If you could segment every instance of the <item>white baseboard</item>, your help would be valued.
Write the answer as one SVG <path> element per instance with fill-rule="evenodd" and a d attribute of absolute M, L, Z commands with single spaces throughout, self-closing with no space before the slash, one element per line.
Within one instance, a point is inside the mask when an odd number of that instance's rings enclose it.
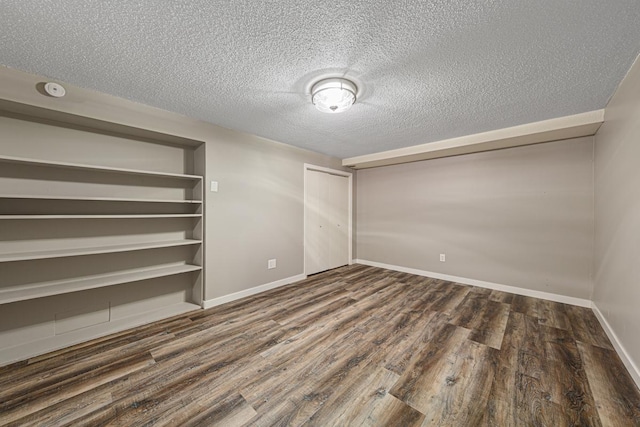
<path fill-rule="evenodd" d="M 212 299 L 203 301 L 202 306 L 205 309 L 213 307 L 230 302 L 262 292 L 287 285 L 307 278 L 306 274 L 298 274 L 300 275 L 293 276 L 244 290 Z"/>
<path fill-rule="evenodd" d="M 592 304 L 591 300 L 561 295 L 552 293 L 505 285 L 473 279 L 455 276 L 421 270 L 360 259 L 356 259 L 355 262 L 360 264 L 392 270 L 454 282 L 486 288 L 526 296 L 532 297 L 579 306 L 591 308 Z"/>
<path fill-rule="evenodd" d="M 617 353 L 638 387 L 640 389 L 640 370 L 628 353 L 613 330 L 611 326 L 596 305 L 595 302 L 592 302 L 592 309 L 607 335 L 612 343 Z"/>

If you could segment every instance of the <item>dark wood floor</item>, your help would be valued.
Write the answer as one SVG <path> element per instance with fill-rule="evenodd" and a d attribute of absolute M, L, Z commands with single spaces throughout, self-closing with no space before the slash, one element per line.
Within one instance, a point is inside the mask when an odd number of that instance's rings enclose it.
<path fill-rule="evenodd" d="M 193 312 L 9 366 L 0 369 L 0 425 L 83 425 L 206 425 L 421 426 L 530 426 L 640 426 L 640 394 L 590 309 L 567 305 L 369 267 L 354 265 L 313 276 L 306 281 L 205 311 Z"/>

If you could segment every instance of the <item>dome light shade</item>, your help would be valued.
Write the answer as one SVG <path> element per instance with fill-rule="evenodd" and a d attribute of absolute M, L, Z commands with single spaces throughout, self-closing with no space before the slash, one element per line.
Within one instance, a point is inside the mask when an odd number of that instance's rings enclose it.
<path fill-rule="evenodd" d="M 318 110 L 328 113 L 339 113 L 347 110 L 355 103 L 357 88 L 353 82 L 342 78 L 331 78 L 322 80 L 314 84 L 311 90 L 312 102 Z"/>

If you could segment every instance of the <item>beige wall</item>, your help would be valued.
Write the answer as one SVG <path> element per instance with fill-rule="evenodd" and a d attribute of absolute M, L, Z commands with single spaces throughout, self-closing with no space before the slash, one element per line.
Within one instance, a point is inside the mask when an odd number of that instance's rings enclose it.
<path fill-rule="evenodd" d="M 211 299 L 303 273 L 303 163 L 309 163 L 343 170 L 340 160 L 250 135 L 228 130 L 204 122 L 103 94 L 66 85 L 67 95 L 60 99 L 43 96 L 36 89 L 37 83 L 44 82 L 44 78 L 6 68 L 0 67 L 0 98 L 65 112 L 203 141 L 206 143 L 206 182 L 213 180 L 219 181 L 219 193 L 205 193 L 206 205 L 205 265 L 206 273 L 205 299 Z M 266 270 L 268 258 L 278 258 L 278 267 L 274 270 Z"/>
<path fill-rule="evenodd" d="M 593 229 L 593 137 L 577 139 L 357 171 L 357 215 L 358 258 L 365 260 L 575 297 L 589 299 L 592 291 Z M 446 253 L 446 263 L 439 262 L 439 253 Z"/>
<path fill-rule="evenodd" d="M 640 179 L 640 59 L 635 63 L 605 110 L 605 123 L 596 135 L 595 152 L 595 216 L 596 220 L 595 235 L 595 288 L 593 300 L 606 319 L 630 358 L 636 364 L 636 375 L 640 375 L 637 368 L 640 362 Z"/>
<path fill-rule="evenodd" d="M 228 131 L 224 138 L 219 138 L 215 143 L 207 145 L 207 179 L 219 182 L 219 193 L 206 193 L 207 201 L 206 224 L 208 237 L 206 249 L 208 287 L 205 299 L 210 299 L 303 273 L 304 255 L 303 239 L 304 219 L 303 195 L 304 191 L 304 163 L 308 163 L 343 170 L 338 159 L 331 158 L 283 144 L 278 144 Z M 277 269 L 267 270 L 267 261 L 271 258 L 277 258 Z"/>

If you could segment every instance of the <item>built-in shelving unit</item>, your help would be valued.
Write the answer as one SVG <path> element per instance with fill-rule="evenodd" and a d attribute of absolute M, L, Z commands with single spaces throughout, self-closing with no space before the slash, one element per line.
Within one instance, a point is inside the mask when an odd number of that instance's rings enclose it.
<path fill-rule="evenodd" d="M 82 164 L 5 156 L 0 156 L 0 163 L 9 163 L 19 165 L 23 168 L 14 174 L 25 182 L 17 187 L 25 191 L 32 181 L 48 181 L 48 174 L 40 172 L 33 177 L 29 176 L 29 168 L 35 166 L 49 168 L 59 168 L 84 171 L 84 175 L 74 176 L 75 181 L 87 176 L 87 181 L 98 186 L 103 182 L 90 172 L 113 175 L 124 175 L 131 179 L 119 180 L 116 185 L 134 187 L 140 185 L 138 177 L 142 176 L 186 183 L 184 192 L 195 199 L 147 199 L 143 197 L 120 198 L 116 197 L 60 196 L 55 194 L 56 188 L 64 188 L 64 182 L 54 181 L 49 182 L 52 194 L 47 196 L 22 194 L 17 195 L 7 194 L 0 195 L 0 222 L 13 221 L 12 227 L 30 227 L 22 223 L 26 221 L 53 220 L 137 220 L 172 219 L 183 218 L 202 219 L 202 176 L 186 174 L 166 173 Z M 3 283 L 0 287 L 0 304 L 100 287 L 201 270 L 201 263 L 197 259 L 194 264 L 188 264 L 185 259 L 185 265 L 180 266 L 133 269 L 83 277 L 31 283 L 12 286 Z M 67 247 L 68 241 L 59 238 L 58 247 L 48 250 L 16 251 L 0 253 L 0 262 L 34 261 L 51 258 L 65 258 L 114 253 L 140 251 L 202 244 L 202 239 L 181 239 L 183 240 L 139 242 L 112 245 L 80 247 Z M 37 201 L 38 205 L 51 201 L 57 203 L 74 202 L 97 203 L 102 206 L 108 204 L 111 211 L 117 211 L 128 204 L 144 206 L 139 213 L 111 213 L 107 214 L 91 213 L 82 213 L 48 214 L 25 212 L 18 214 L 4 214 L 4 210 L 11 210 L 12 206 L 28 200 Z M 154 213 L 156 206 L 162 203 L 191 207 L 192 212 Z M 62 225 L 58 223 L 57 227 L 67 227 L 72 234 L 73 224 Z M 94 226 L 98 233 L 101 226 L 100 221 L 95 221 Z M 99 206 L 92 209 L 105 209 Z M 73 206 L 66 209 L 71 212 Z"/>
<path fill-rule="evenodd" d="M 0 365 L 167 316 L 196 309 L 202 306 L 204 275 L 203 265 L 204 247 L 203 201 L 204 144 L 190 139 L 2 101 L 0 105 L 0 131 L 16 138 L 16 143 L 0 143 L 0 322 L 5 327 L 0 329 Z"/>

